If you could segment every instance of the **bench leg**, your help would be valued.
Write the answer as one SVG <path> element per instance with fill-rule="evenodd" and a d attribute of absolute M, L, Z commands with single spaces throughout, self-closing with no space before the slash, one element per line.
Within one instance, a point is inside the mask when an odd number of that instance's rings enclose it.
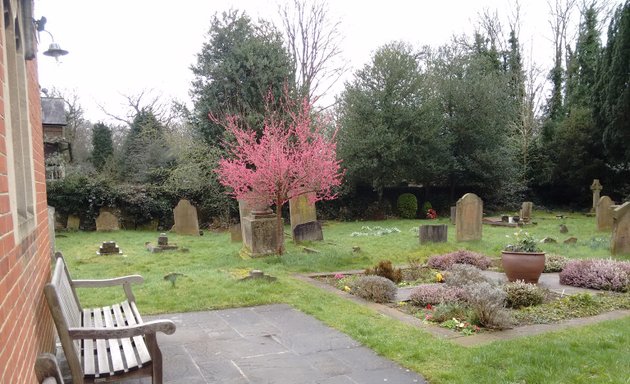
<path fill-rule="evenodd" d="M 153 384 L 163 384 L 162 356 L 161 352 L 157 344 L 156 333 L 150 333 L 145 335 L 146 342 L 152 361 L 152 371 L 153 369 L 152 380 Z"/>

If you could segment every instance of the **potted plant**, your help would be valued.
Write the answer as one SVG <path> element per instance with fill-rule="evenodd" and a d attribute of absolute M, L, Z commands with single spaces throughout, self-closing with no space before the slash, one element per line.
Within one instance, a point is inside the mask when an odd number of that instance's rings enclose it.
<path fill-rule="evenodd" d="M 509 282 L 520 280 L 530 283 L 537 283 L 540 276 L 544 269 L 545 263 L 545 254 L 539 247 L 537 242 L 531 234 L 520 229 L 511 236 L 506 236 L 512 240 L 506 246 L 502 252 L 502 265 Z"/>

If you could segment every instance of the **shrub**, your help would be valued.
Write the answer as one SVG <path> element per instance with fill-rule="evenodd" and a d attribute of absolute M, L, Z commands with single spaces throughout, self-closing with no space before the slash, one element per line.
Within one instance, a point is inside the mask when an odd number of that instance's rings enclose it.
<path fill-rule="evenodd" d="M 391 280 L 380 276 L 362 276 L 352 284 L 351 290 L 354 294 L 367 300 L 379 303 L 384 303 L 394 301 L 396 296 L 397 288 Z"/>
<path fill-rule="evenodd" d="M 433 208 L 432 204 L 428 201 L 425 201 L 422 206 L 422 211 L 425 215 L 430 209 L 434 209 Z"/>
<path fill-rule="evenodd" d="M 502 329 L 509 328 L 513 325 L 513 321 L 510 315 L 505 308 L 506 294 L 503 290 L 486 282 L 482 282 L 466 286 L 465 299 L 469 306 L 477 323 L 487 328 Z"/>
<path fill-rule="evenodd" d="M 491 265 L 491 259 L 485 255 L 462 249 L 447 254 L 431 256 L 426 263 L 432 268 L 442 270 L 448 270 L 455 264 L 467 264 L 472 265 L 480 269 L 485 270 Z"/>
<path fill-rule="evenodd" d="M 546 256 L 544 273 L 561 272 L 569 260 L 569 259 L 563 256 L 555 254 L 550 254 Z"/>
<path fill-rule="evenodd" d="M 433 305 L 443 303 L 457 301 L 463 297 L 463 290 L 459 287 L 452 287 L 439 284 L 422 284 L 413 289 L 410 294 L 409 298 L 412 303 L 416 305 L 423 306 L 429 304 Z"/>
<path fill-rule="evenodd" d="M 515 308 L 528 307 L 541 304 L 543 302 L 545 295 L 543 290 L 534 284 L 527 283 L 520 281 L 504 284 L 503 288 L 506 294 L 506 303 L 508 307 Z"/>
<path fill-rule="evenodd" d="M 402 280 L 402 272 L 400 268 L 394 268 L 390 260 L 381 260 L 373 269 L 369 268 L 365 270 L 365 275 L 375 275 L 387 278 L 388 279 L 397 284 Z"/>
<path fill-rule="evenodd" d="M 483 275 L 479 269 L 473 266 L 465 264 L 454 264 L 451 268 L 444 276 L 445 282 L 448 286 L 463 287 L 471 284 L 482 283 L 493 283 L 490 279 Z"/>
<path fill-rule="evenodd" d="M 412 219 L 416 217 L 416 213 L 418 208 L 418 205 L 416 196 L 410 193 L 403 193 L 398 197 L 397 204 L 397 209 L 399 214 L 401 218 Z"/>
<path fill-rule="evenodd" d="M 460 302 L 447 302 L 435 306 L 433 310 L 429 319 L 436 322 L 440 323 L 454 318 L 461 319 L 468 319 L 470 316 L 470 310 L 464 305 Z"/>
<path fill-rule="evenodd" d="M 630 262 L 625 262 L 610 260 L 578 260 L 568 262 L 560 274 L 560 284 L 596 289 L 625 292 L 630 289 Z"/>

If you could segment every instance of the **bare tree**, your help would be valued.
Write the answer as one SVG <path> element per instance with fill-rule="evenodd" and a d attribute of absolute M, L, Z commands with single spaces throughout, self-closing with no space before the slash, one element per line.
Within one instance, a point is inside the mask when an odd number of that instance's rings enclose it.
<path fill-rule="evenodd" d="M 285 30 L 287 41 L 287 47 L 296 67 L 296 81 L 298 89 L 307 97 L 309 102 L 315 101 L 329 91 L 332 87 L 348 69 L 347 63 L 342 60 L 340 24 L 340 20 L 331 20 L 326 1 L 291 0 L 279 10 Z"/>
<path fill-rule="evenodd" d="M 79 97 L 74 90 L 70 91 L 54 88 L 49 91 L 43 90 L 47 96 L 63 99 L 65 106 L 64 110 L 67 124 L 64 129 L 64 135 L 70 144 L 71 142 L 72 158 L 73 163 L 83 163 L 87 162 L 91 148 L 91 135 L 92 123 L 84 117 L 84 110 L 80 103 Z"/>
<path fill-rule="evenodd" d="M 170 126 L 171 122 L 175 118 L 172 112 L 172 108 L 169 102 L 162 101 L 162 95 L 155 95 L 152 90 L 143 89 L 143 90 L 136 94 L 131 95 L 125 94 L 120 94 L 125 100 L 125 106 L 129 108 L 127 113 L 124 117 L 107 111 L 104 106 L 99 104 L 99 107 L 103 113 L 115 120 L 128 126 L 131 127 L 134 119 L 137 116 L 143 111 L 151 111 L 156 118 L 166 127 Z"/>

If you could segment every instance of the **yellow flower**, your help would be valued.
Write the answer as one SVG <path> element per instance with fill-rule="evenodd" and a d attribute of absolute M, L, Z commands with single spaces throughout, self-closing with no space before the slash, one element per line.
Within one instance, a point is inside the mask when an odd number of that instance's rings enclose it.
<path fill-rule="evenodd" d="M 438 271 L 435 275 L 436 281 L 439 282 L 443 282 L 444 280 L 443 275 L 439 272 Z"/>
<path fill-rule="evenodd" d="M 351 290 L 351 288 L 350 287 L 346 285 L 347 286 L 344 286 L 343 290 L 346 292 L 350 292 Z"/>

